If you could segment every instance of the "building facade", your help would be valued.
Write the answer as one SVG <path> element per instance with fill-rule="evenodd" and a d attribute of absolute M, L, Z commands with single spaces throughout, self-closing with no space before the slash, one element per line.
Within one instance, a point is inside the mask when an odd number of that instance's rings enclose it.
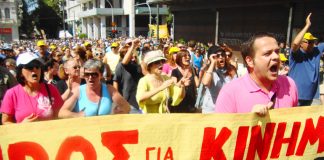
<path fill-rule="evenodd" d="M 0 0 L 0 40 L 7 42 L 14 41 L 18 41 L 19 39 L 19 33 L 18 29 L 20 25 L 20 21 L 18 17 L 18 5 L 20 4 L 18 0 Z"/>
<path fill-rule="evenodd" d="M 152 5 L 148 4 L 145 0 L 78 0 L 74 1 L 67 1 L 65 8 L 67 14 L 66 17 L 66 21 L 68 25 L 69 30 L 74 36 L 82 33 L 86 34 L 88 38 L 97 39 L 111 37 L 113 32 L 118 36 L 127 36 L 131 35 L 130 32 L 134 32 L 136 36 L 141 35 L 146 36 L 149 31 L 148 26 L 149 23 L 155 24 L 156 22 L 155 18 L 158 11 L 157 10 L 156 5 Z M 168 15 L 168 10 L 166 5 L 159 7 L 159 12 L 160 24 L 165 23 L 165 16 Z"/>
<path fill-rule="evenodd" d="M 225 43 L 238 49 L 241 43 L 249 38 L 253 34 L 257 32 L 265 32 L 263 31 L 274 33 L 278 41 L 285 42 L 289 44 L 293 38 L 305 24 L 305 20 L 308 14 L 312 11 L 312 15 L 311 19 L 312 23 L 310 30 L 316 37 L 324 38 L 324 23 L 323 19 L 324 15 L 324 0 L 310 0 L 306 1 L 302 0 L 273 0 L 269 1 L 251 0 L 247 1 L 237 0 L 149 0 L 153 3 L 168 4 L 170 11 L 174 16 L 174 29 L 175 39 L 179 39 L 182 38 L 186 40 L 192 39 L 203 42 L 208 42 Z"/>

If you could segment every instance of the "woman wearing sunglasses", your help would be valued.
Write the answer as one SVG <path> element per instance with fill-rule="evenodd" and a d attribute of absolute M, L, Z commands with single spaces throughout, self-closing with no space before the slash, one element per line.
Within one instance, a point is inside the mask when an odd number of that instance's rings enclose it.
<path fill-rule="evenodd" d="M 115 88 L 110 85 L 107 85 L 101 82 L 103 72 L 105 68 L 102 62 L 94 59 L 90 59 L 84 63 L 84 77 L 87 83 L 75 88 L 71 92 L 71 96 L 66 100 L 61 109 L 59 113 L 59 118 L 69 118 L 76 117 L 93 116 L 114 114 L 123 113 L 129 113 L 130 107 L 126 100 L 121 96 Z"/>
<path fill-rule="evenodd" d="M 206 91 L 203 100 L 202 109 L 202 113 L 213 113 L 214 111 L 214 107 L 219 93 L 224 84 L 229 82 L 235 78 L 237 78 L 237 76 L 234 68 L 230 67 L 230 65 L 228 61 L 226 61 L 226 52 L 222 48 L 215 46 L 213 46 L 209 48 L 208 53 L 208 60 L 209 66 L 202 79 L 202 82 L 206 89 Z"/>
<path fill-rule="evenodd" d="M 184 87 L 185 79 L 181 79 L 180 83 L 175 84 L 175 80 L 171 79 L 168 75 L 161 75 L 162 73 L 163 64 L 165 63 L 166 59 L 163 54 L 163 52 L 159 50 L 150 51 L 145 54 L 144 61 L 147 66 L 148 74 L 147 74 L 139 80 L 136 96 L 137 101 L 144 114 L 145 113 L 166 113 L 170 112 L 169 103 L 171 106 L 178 105 L 182 101 L 184 94 Z"/>
<path fill-rule="evenodd" d="M 8 124 L 16 122 L 18 123 L 25 122 L 30 122 L 34 121 L 55 119 L 59 110 L 63 103 L 63 101 L 58 91 L 54 85 L 43 83 L 44 73 L 42 66 L 42 63 L 37 59 L 38 57 L 32 53 L 29 52 L 20 54 L 17 60 L 17 80 L 19 84 L 7 91 L 3 100 L 3 102 L 0 110 L 3 114 L 2 119 L 2 124 Z"/>

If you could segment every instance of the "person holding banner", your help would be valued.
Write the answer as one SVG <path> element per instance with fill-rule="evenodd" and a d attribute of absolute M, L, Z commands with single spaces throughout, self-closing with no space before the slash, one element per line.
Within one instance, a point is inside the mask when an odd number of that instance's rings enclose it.
<path fill-rule="evenodd" d="M 169 107 L 178 105 L 183 99 L 185 94 L 184 83 L 188 83 L 188 80 L 184 78 L 179 81 L 179 83 L 175 84 L 175 80 L 166 75 L 162 75 L 162 70 L 164 62 L 165 64 L 166 59 L 163 54 L 162 50 L 153 50 L 155 51 L 150 51 L 146 53 L 144 58 L 144 62 L 147 66 L 148 74 L 141 78 L 138 83 L 136 97 L 138 103 L 144 114 L 145 113 L 170 113 Z"/>
<path fill-rule="evenodd" d="M 43 120 L 48 120 L 57 118 L 57 114 L 59 110 L 63 103 L 63 101 L 56 87 L 51 84 L 46 84 L 43 80 L 44 75 L 43 64 L 35 54 L 30 52 L 19 54 L 17 61 L 17 80 L 19 84 L 12 88 L 7 91 L 3 100 L 0 111 L 3 113 L 2 119 L 2 123 L 4 124 L 28 122 Z"/>
<path fill-rule="evenodd" d="M 123 113 L 129 113 L 130 109 L 130 105 L 128 103 L 119 93 L 113 86 L 105 84 L 101 82 L 102 77 L 105 67 L 101 61 L 93 59 L 90 59 L 85 62 L 84 67 L 84 76 L 87 83 L 73 89 L 71 93 L 72 94 L 65 102 L 60 110 L 58 114 L 59 118 L 70 118 L 77 117 L 105 115 Z"/>
<path fill-rule="evenodd" d="M 266 114 L 270 108 L 285 108 L 297 106 L 298 102 L 298 97 L 297 88 L 295 82 L 289 77 L 277 74 L 280 68 L 279 51 L 279 46 L 274 36 L 269 33 L 258 33 L 250 38 L 248 41 L 242 44 L 242 55 L 244 62 L 247 66 L 249 73 L 223 86 L 218 96 L 215 107 L 215 113 L 242 113 L 253 112 L 262 116 Z"/>

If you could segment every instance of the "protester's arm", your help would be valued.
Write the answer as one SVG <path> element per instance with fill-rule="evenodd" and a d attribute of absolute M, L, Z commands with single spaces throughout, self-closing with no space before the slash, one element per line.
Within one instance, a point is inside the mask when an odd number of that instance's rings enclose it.
<path fill-rule="evenodd" d="M 119 82 L 113 81 L 113 82 L 113 87 L 118 90 L 118 86 L 119 88 L 118 83 Z"/>
<path fill-rule="evenodd" d="M 209 67 L 206 72 L 202 79 L 202 81 L 203 85 L 208 87 L 208 89 L 211 85 L 211 83 L 213 79 L 213 71 L 215 67 L 217 62 L 215 58 L 214 59 L 214 55 L 212 55 L 210 59 L 210 63 Z"/>
<path fill-rule="evenodd" d="M 310 18 L 312 13 L 310 13 L 307 17 L 306 19 L 304 28 L 299 32 L 293 41 L 291 45 L 291 48 L 292 52 L 296 52 L 299 49 L 301 41 L 302 41 L 304 35 L 308 30 L 310 28 L 311 24 Z"/>
<path fill-rule="evenodd" d="M 113 114 L 128 114 L 130 111 L 130 106 L 128 102 L 119 94 L 118 90 L 113 87 L 114 86 L 108 85 L 107 86 L 108 90 L 112 98 L 114 104 L 116 104 L 116 106 L 111 110 L 113 110 Z"/>
<path fill-rule="evenodd" d="M 72 90 L 72 95 L 66 100 L 61 108 L 58 113 L 58 117 L 61 118 L 66 118 L 83 117 L 85 115 L 83 111 L 77 112 L 79 113 L 72 112 L 72 111 L 76 104 L 78 99 L 79 93 L 80 95 L 79 87 L 76 88 Z"/>
<path fill-rule="evenodd" d="M 2 124 L 5 125 L 14 123 L 14 116 L 9 114 L 3 113 L 2 114 Z"/>

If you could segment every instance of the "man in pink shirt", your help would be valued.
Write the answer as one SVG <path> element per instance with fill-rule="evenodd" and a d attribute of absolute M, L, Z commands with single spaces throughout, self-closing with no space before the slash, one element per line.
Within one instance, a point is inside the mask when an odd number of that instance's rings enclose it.
<path fill-rule="evenodd" d="M 248 69 L 248 74 L 234 80 L 227 84 L 222 88 L 216 101 L 215 110 L 216 113 L 242 113 L 253 112 L 262 116 L 266 114 L 270 108 L 285 108 L 297 106 L 298 102 L 298 97 L 297 88 L 294 81 L 290 78 L 282 75 L 278 75 L 279 66 L 280 64 L 278 43 L 273 35 L 268 33 L 260 33 L 253 36 L 246 42 L 242 44 L 242 57 Z"/>

